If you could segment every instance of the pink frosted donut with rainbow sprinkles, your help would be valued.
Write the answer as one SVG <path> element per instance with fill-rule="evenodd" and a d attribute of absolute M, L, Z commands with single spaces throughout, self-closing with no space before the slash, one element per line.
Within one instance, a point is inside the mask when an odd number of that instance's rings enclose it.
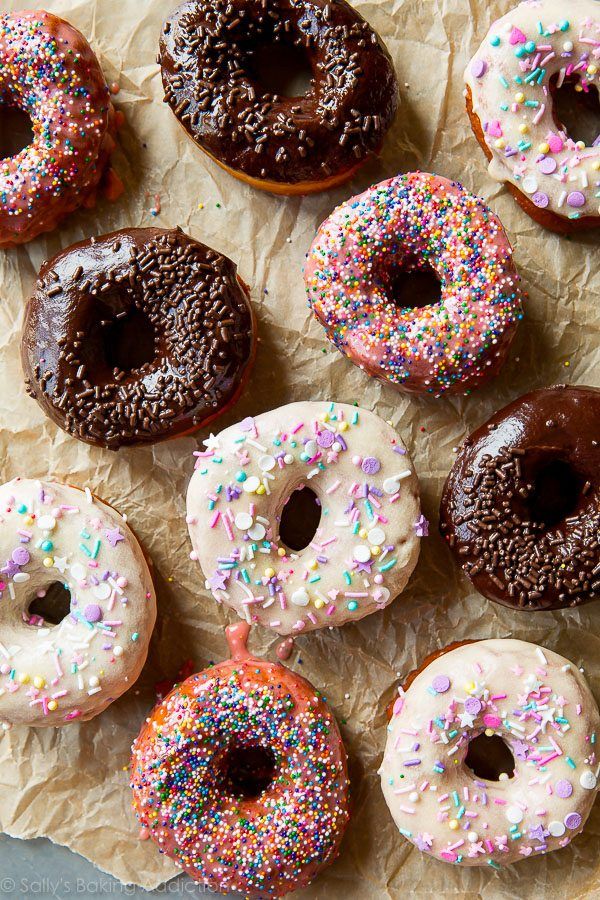
<path fill-rule="evenodd" d="M 97 58 L 83 35 L 64 20 L 44 11 L 25 11 L 0 15 L 0 105 L 19 109 L 29 116 L 33 132 L 33 142 L 13 157 L 0 159 L 0 247 L 22 244 L 54 228 L 66 215 L 85 203 L 91 203 L 114 146 L 115 114 L 105 80 Z"/>
<path fill-rule="evenodd" d="M 468 393 L 501 371 L 522 313 L 519 279 L 512 257 L 512 249 L 500 221 L 483 202 L 456 183 L 439 176 L 418 172 L 398 176 L 375 186 L 338 207 L 320 228 L 307 257 L 305 281 L 309 304 L 335 346 L 362 370 L 399 390 L 438 395 L 446 393 Z M 439 281 L 440 299 L 423 305 L 418 295 L 399 302 L 397 291 L 399 279 L 416 274 L 432 274 Z"/>

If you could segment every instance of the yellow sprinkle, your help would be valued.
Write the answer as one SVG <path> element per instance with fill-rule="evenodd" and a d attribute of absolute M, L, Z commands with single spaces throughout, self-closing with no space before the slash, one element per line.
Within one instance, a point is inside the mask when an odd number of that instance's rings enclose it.
<path fill-rule="evenodd" d="M 542 142 L 542 143 L 538 145 L 538 151 L 541 153 L 546 154 L 550 151 L 550 147 L 548 143 L 544 142 Z"/>
<path fill-rule="evenodd" d="M 367 537 L 367 531 L 365 528 L 361 528 L 358 533 L 361 538 L 364 539 Z"/>
<path fill-rule="evenodd" d="M 308 565 L 309 569 L 314 571 L 318 568 L 318 564 L 317 560 L 312 560 Z"/>
<path fill-rule="evenodd" d="M 519 131 L 521 134 L 525 134 L 529 132 L 529 126 L 525 123 L 523 123 L 519 125 Z"/>
<path fill-rule="evenodd" d="M 577 149 L 582 150 L 586 149 L 586 145 L 584 141 L 577 141 L 576 144 Z"/>
<path fill-rule="evenodd" d="M 570 367 L 570 361 L 565 361 L 564 365 L 566 366 L 564 367 Z"/>
<path fill-rule="evenodd" d="M 520 104 L 524 102 L 525 98 L 525 96 L 523 92 L 519 92 L 515 94 L 515 101 Z"/>
<path fill-rule="evenodd" d="M 582 92 L 583 89 L 580 83 L 577 83 L 575 86 L 575 91 L 578 92 Z"/>
<path fill-rule="evenodd" d="M 284 548 L 278 548 L 277 553 L 279 557 L 284 557 L 286 554 L 286 552 Z"/>
<path fill-rule="evenodd" d="M 474 690 L 476 686 L 474 682 L 473 681 L 471 682 L 465 683 L 464 688 L 466 691 L 470 692 Z"/>
<path fill-rule="evenodd" d="M 596 160 L 592 163 L 592 167 L 594 171 L 600 171 L 600 160 Z"/>
<path fill-rule="evenodd" d="M 494 730 L 490 728 L 486 728 L 485 731 L 485 735 L 489 737 L 493 736 L 494 734 Z"/>
<path fill-rule="evenodd" d="M 270 568 L 265 569 L 265 577 L 270 578 L 271 578 L 275 575 L 275 571 L 272 567 L 268 567 Z"/>
<path fill-rule="evenodd" d="M 46 683 L 45 679 L 41 676 L 40 675 L 36 675 L 33 680 L 34 686 L 39 689 L 43 689 L 45 687 Z"/>
<path fill-rule="evenodd" d="M 458 820 L 454 819 L 450 819 L 448 824 L 450 829 L 453 830 L 457 830 L 459 826 Z"/>
<path fill-rule="evenodd" d="M 339 430 L 343 432 L 347 431 L 349 427 L 348 422 L 344 421 L 342 421 L 339 425 Z"/>
<path fill-rule="evenodd" d="M 198 209 L 200 210 L 204 209 L 204 205 L 203 203 L 199 203 L 198 205 Z"/>
<path fill-rule="evenodd" d="M 21 684 L 25 684 L 29 683 L 30 679 L 30 675 L 27 673 L 20 673 L 18 677 L 18 679 Z"/>
<path fill-rule="evenodd" d="M 51 700 L 47 702 L 47 706 L 50 711 L 54 711 L 58 708 L 58 704 L 56 700 Z"/>
<path fill-rule="evenodd" d="M 319 598 L 318 598 L 314 600 L 314 605 L 316 609 L 320 609 L 324 607 L 325 604 L 323 600 Z"/>
<path fill-rule="evenodd" d="M 594 64 L 590 64 L 587 68 L 587 74 L 594 75 L 598 72 L 598 67 Z"/>
<path fill-rule="evenodd" d="M 30 526 L 34 524 L 34 520 L 31 516 L 27 516 L 24 520 L 24 524 L 27 526 Z"/>
<path fill-rule="evenodd" d="M 498 138 L 494 143 L 495 147 L 498 149 L 504 149 L 506 146 L 506 141 L 502 138 Z"/>
<path fill-rule="evenodd" d="M 266 489 L 265 488 L 262 484 L 257 488 L 255 493 L 258 495 L 262 495 L 266 493 Z"/>
<path fill-rule="evenodd" d="M 379 545 L 375 545 L 371 547 L 371 552 L 373 556 L 376 556 L 380 555 L 381 551 L 381 547 Z"/>
<path fill-rule="evenodd" d="M 54 564 L 54 558 L 52 557 L 45 557 L 43 561 L 43 565 L 45 568 L 49 568 L 53 566 Z"/>

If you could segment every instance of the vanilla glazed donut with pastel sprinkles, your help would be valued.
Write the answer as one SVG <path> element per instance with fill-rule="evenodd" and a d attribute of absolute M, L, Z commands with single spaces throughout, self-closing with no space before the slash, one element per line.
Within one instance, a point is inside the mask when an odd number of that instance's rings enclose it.
<path fill-rule="evenodd" d="M 465 73 L 467 108 L 473 130 L 488 159 L 490 177 L 505 184 L 525 211 L 540 224 L 555 231 L 567 233 L 600 225 L 600 132 L 594 139 L 584 131 L 586 141 L 572 139 L 561 120 L 562 115 L 580 121 L 586 113 L 597 116 L 600 81 L 600 8 L 596 0 L 542 0 L 538 2 L 523 2 L 493 24 Z M 572 88 L 572 95 L 563 113 L 557 99 L 562 88 Z"/>
<path fill-rule="evenodd" d="M 418 478 L 403 443 L 392 427 L 369 411 L 342 403 L 299 402 L 250 418 L 204 441 L 205 450 L 197 452 L 196 467 L 187 493 L 187 520 L 193 548 L 192 558 L 199 562 L 215 601 L 236 610 L 241 617 L 286 636 L 356 620 L 388 605 L 405 587 L 419 556 L 420 538 L 428 534 L 428 522 L 420 512 Z M 294 506 L 312 491 L 314 496 L 311 507 Z M 307 519 L 313 521 L 312 538 L 302 531 Z M 290 526 L 284 535 L 284 521 Z"/>
<path fill-rule="evenodd" d="M 115 145 L 116 117 L 105 78 L 94 52 L 82 34 L 66 21 L 45 11 L 10 12 L 0 16 L 0 105 L 19 109 L 30 117 L 34 141 L 17 154 L 0 160 L 0 248 L 21 244 L 55 228 L 65 216 L 83 204 L 92 205 L 98 185 L 107 167 Z"/>
<path fill-rule="evenodd" d="M 498 374 L 505 361 L 522 313 L 522 295 L 509 241 L 499 219 L 481 200 L 467 192 L 461 185 L 436 175 L 414 172 L 384 181 L 338 207 L 320 228 L 308 254 L 305 269 L 305 284 L 310 308 L 337 349 L 368 374 L 398 390 L 436 395 L 456 393 L 466 394 Z M 439 301 L 424 303 L 418 292 L 410 293 L 411 279 L 430 276 L 439 282 Z M 410 289 L 403 303 L 399 292 L 403 279 Z"/>
<path fill-rule="evenodd" d="M 393 708 L 380 775 L 384 797 L 400 833 L 422 851 L 441 861 L 464 866 L 490 866 L 495 869 L 566 846 L 583 828 L 596 797 L 600 769 L 595 748 L 600 728 L 599 709 L 584 677 L 573 663 L 552 651 L 517 639 L 481 640 L 446 651 L 420 670 L 405 692 L 401 687 Z"/>
<path fill-rule="evenodd" d="M 150 572 L 143 552 L 124 517 L 89 491 L 63 484 L 18 478 L 0 486 L 0 724 L 9 725 L 58 726 L 95 717 L 133 685 L 143 668 L 156 616 L 156 600 Z M 69 612 L 60 621 L 44 620 L 44 605 L 49 602 L 50 590 L 58 583 L 70 592 Z"/>
<path fill-rule="evenodd" d="M 149 715 L 132 747 L 131 778 L 134 808 L 144 832 L 196 881 L 219 893 L 235 891 L 247 898 L 283 897 L 309 884 L 337 855 L 349 818 L 349 786 L 346 754 L 337 723 L 325 699 L 308 681 L 282 665 L 251 656 L 246 646 L 250 626 L 240 621 L 226 630 L 232 656 L 179 684 Z"/>

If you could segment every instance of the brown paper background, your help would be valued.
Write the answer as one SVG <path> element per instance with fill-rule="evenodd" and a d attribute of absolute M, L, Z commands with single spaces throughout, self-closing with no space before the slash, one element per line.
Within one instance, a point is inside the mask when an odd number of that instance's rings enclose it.
<path fill-rule="evenodd" d="M 95 211 L 75 213 L 61 229 L 18 250 L 0 252 L 0 476 L 57 477 L 91 489 L 126 513 L 157 567 L 159 617 L 147 665 L 138 684 L 95 721 L 54 730 L 13 729 L 0 738 L 0 828 L 15 837 L 45 836 L 78 852 L 123 881 L 153 888 L 176 874 L 176 867 L 137 837 L 126 773 L 130 744 L 153 701 L 153 686 L 191 658 L 198 669 L 225 655 L 224 615 L 202 589 L 202 579 L 188 558 L 190 548 L 184 518 L 184 496 L 199 435 L 150 448 L 122 450 L 117 455 L 83 445 L 56 429 L 25 394 L 19 360 L 19 340 L 24 304 L 42 260 L 75 241 L 124 226 L 179 226 L 231 256 L 251 288 L 259 323 L 260 344 L 256 369 L 242 401 L 217 427 L 297 399 L 332 399 L 360 404 L 393 421 L 409 447 L 421 478 L 424 506 L 433 526 L 408 590 L 388 609 L 352 626 L 299 637 L 290 664 L 326 693 L 341 722 L 351 761 L 355 812 L 339 860 L 299 897 L 396 899 L 406 894 L 514 898 L 592 897 L 600 892 L 600 803 L 596 804 L 583 836 L 566 849 L 497 874 L 488 869 L 455 869 L 422 855 L 398 834 L 387 811 L 376 774 L 385 740 L 384 710 L 398 677 L 430 651 L 455 639 L 513 636 L 543 643 L 583 665 L 598 698 L 600 694 L 600 604 L 561 613 L 518 614 L 489 603 L 470 590 L 437 534 L 437 504 L 455 447 L 470 430 L 511 399 L 534 387 L 565 381 L 600 385 L 598 334 L 600 327 L 600 276 L 597 237 L 560 238 L 539 228 L 520 211 L 505 190 L 491 181 L 464 112 L 462 72 L 493 19 L 509 11 L 512 0 L 375 0 L 355 4 L 387 41 L 402 85 L 402 107 L 380 159 L 368 165 L 349 187 L 307 199 L 285 199 L 257 193 L 223 173 L 194 147 L 163 102 L 160 75 L 155 60 L 160 25 L 175 0 L 45 0 L 45 7 L 68 18 L 88 36 L 103 65 L 108 82 L 117 81 L 122 89 L 115 102 L 127 117 L 115 163 L 128 191 L 115 205 L 102 201 Z M 301 273 L 303 258 L 318 225 L 337 203 L 376 181 L 417 167 L 458 179 L 485 198 L 502 219 L 515 245 L 515 258 L 531 298 L 509 362 L 499 379 L 468 399 L 409 399 L 367 378 L 327 344 L 321 328 L 308 317 Z M 273 656 L 276 643 L 270 634 L 254 631 L 253 648 Z M 0 12 L 37 5 L 31 2 L 0 0 Z M 150 215 L 155 193 L 161 194 L 162 212 L 156 219 Z"/>

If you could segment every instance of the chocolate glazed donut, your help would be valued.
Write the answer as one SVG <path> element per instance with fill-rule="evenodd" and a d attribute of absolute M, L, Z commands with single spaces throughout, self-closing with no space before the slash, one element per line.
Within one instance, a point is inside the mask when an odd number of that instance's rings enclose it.
<path fill-rule="evenodd" d="M 586 603 L 600 596 L 600 389 L 580 386 L 557 386 L 524 395 L 494 415 L 488 422 L 467 438 L 449 475 L 443 493 L 440 512 L 440 529 L 468 577 L 484 596 L 504 605 L 532 610 L 564 608 Z"/>
<path fill-rule="evenodd" d="M 389 53 L 370 25 L 344 0 L 187 0 L 165 22 L 159 53 L 166 101 L 195 142 L 231 174 L 258 187 L 278 193 L 307 193 L 327 189 L 349 178 L 371 152 L 378 151 L 398 106 L 398 85 Z M 286 98 L 269 92 L 261 80 L 259 57 L 272 46 L 305 58 L 313 77 L 306 95 Z"/>
<path fill-rule="evenodd" d="M 190 432 L 214 419 L 236 401 L 248 376 L 255 349 L 254 319 L 248 293 L 231 260 L 177 230 L 145 229 L 126 230 L 76 244 L 43 264 L 35 292 L 26 309 L 21 351 L 27 390 L 56 424 L 82 441 L 115 450 L 122 446 L 151 443 Z"/>

